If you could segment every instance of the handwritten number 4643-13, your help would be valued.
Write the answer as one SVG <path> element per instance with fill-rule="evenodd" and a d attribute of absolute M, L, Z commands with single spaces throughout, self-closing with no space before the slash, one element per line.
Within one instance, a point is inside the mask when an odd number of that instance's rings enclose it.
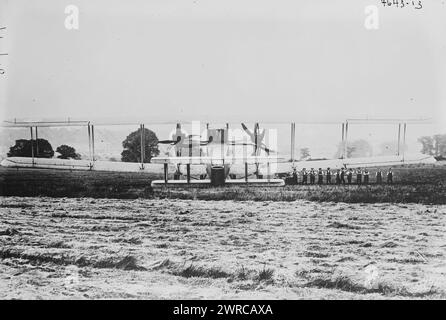
<path fill-rule="evenodd" d="M 385 6 L 392 7 L 390 6 L 403 8 L 406 7 L 412 7 L 415 9 L 421 9 L 423 8 L 422 1 L 420 0 L 381 0 L 381 3 Z"/>

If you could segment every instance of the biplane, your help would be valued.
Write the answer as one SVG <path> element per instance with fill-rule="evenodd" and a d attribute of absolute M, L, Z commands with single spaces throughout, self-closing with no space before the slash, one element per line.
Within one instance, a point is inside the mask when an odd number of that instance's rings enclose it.
<path fill-rule="evenodd" d="M 162 140 L 157 143 L 171 145 L 170 155 L 161 157 L 155 157 L 151 159 L 152 163 L 163 164 L 164 180 L 156 180 L 152 182 L 152 187 L 165 186 L 183 186 L 183 184 L 220 186 L 225 185 L 247 184 L 259 186 L 284 186 L 284 179 L 275 179 L 270 166 L 278 162 L 277 152 L 267 147 L 264 141 L 266 130 L 260 130 L 260 125 L 256 123 L 252 132 L 243 122 L 242 127 L 249 139 L 239 140 L 229 136 L 229 127 L 214 129 L 207 127 L 204 141 L 200 135 L 188 135 L 181 129 L 181 125 L 177 124 L 176 130 L 171 136 L 171 140 Z M 237 179 L 237 174 L 240 170 L 231 173 L 231 169 L 238 166 L 242 165 L 244 169 L 242 176 Z M 174 179 L 170 181 L 168 172 L 169 164 L 175 165 Z M 191 167 L 200 167 L 198 179 L 191 172 Z M 266 175 L 260 173 L 260 166 L 266 166 Z M 242 152 L 238 153 L 235 147 L 243 147 Z M 254 166 L 254 172 L 249 173 L 249 166 Z M 256 179 L 249 179 L 251 175 L 256 175 Z M 248 149 L 252 147 L 252 152 L 248 155 Z M 186 180 L 180 180 L 181 176 L 186 176 Z M 183 175 L 182 167 L 186 168 Z"/>
<path fill-rule="evenodd" d="M 0 126 L 16 128 L 30 128 L 31 140 L 37 144 L 38 138 L 38 127 L 56 127 L 79 126 L 88 128 L 88 137 L 89 155 L 88 159 L 79 160 L 48 158 L 39 158 L 33 153 L 31 157 L 10 157 L 3 159 L 0 165 L 4 167 L 17 168 L 25 168 L 94 171 L 127 172 L 134 172 L 164 174 L 164 179 L 152 182 L 153 187 L 167 186 L 171 187 L 189 185 L 199 186 L 230 185 L 238 184 L 260 186 L 280 186 L 284 184 L 284 179 L 279 179 L 291 174 L 295 170 L 299 171 L 304 168 L 327 168 L 336 169 L 345 168 L 395 166 L 410 164 L 432 164 L 437 161 L 431 156 L 422 154 L 404 154 L 404 147 L 400 155 L 400 132 L 403 127 L 403 147 L 405 143 L 406 123 L 398 125 L 398 154 L 390 156 L 376 156 L 364 158 L 348 158 L 346 152 L 338 159 L 332 159 L 312 161 L 299 161 L 294 158 L 295 142 L 295 123 L 291 123 L 291 159 L 279 158 L 278 152 L 265 144 L 266 131 L 256 123 L 252 131 L 242 122 L 240 131 L 243 136 L 230 136 L 228 124 L 225 128 L 210 128 L 208 124 L 203 135 L 198 134 L 188 135 L 178 123 L 169 140 L 161 140 L 158 144 L 167 146 L 168 151 L 164 156 L 154 157 L 149 164 L 144 158 L 144 124 L 140 124 L 141 140 L 141 153 L 140 162 L 117 162 L 98 160 L 95 155 L 95 126 L 108 124 L 94 124 L 89 121 L 47 122 L 13 121 L 6 121 Z M 342 124 L 342 145 L 347 150 L 348 121 Z M 404 120 L 417 123 L 421 120 Z M 173 171 L 173 179 L 169 179 L 172 175 L 168 173 Z M 383 123 L 382 119 L 376 122 Z M 394 123 L 394 119 L 389 122 Z"/>

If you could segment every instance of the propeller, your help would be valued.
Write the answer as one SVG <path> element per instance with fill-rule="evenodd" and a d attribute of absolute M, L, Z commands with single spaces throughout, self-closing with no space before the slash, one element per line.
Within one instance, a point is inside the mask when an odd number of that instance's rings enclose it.
<path fill-rule="evenodd" d="M 244 143 L 241 145 L 251 145 L 254 147 L 254 151 L 252 155 L 258 155 L 258 150 L 264 150 L 268 155 L 273 152 L 276 152 L 267 147 L 263 141 L 263 140 L 265 136 L 265 128 L 261 131 L 258 123 L 255 124 L 254 128 L 254 132 L 251 132 L 244 123 L 241 123 L 243 130 L 247 133 L 250 138 L 252 143 L 250 144 Z M 255 163 L 256 169 L 254 173 L 258 178 L 259 175 L 259 163 Z M 235 143 L 234 145 L 238 144 L 239 143 Z"/>
<path fill-rule="evenodd" d="M 182 137 L 180 136 L 178 136 L 176 140 L 159 140 L 158 143 L 161 144 L 168 144 L 175 145 L 179 143 L 181 141 Z M 200 145 L 203 146 L 204 146 L 212 142 L 213 141 L 213 137 L 212 136 L 206 141 L 200 141 Z M 192 140 L 192 137 L 197 136 L 199 137 L 199 135 L 190 135 L 186 138 L 188 138 L 188 140 Z"/>
<path fill-rule="evenodd" d="M 247 133 L 250 138 L 252 142 L 250 145 L 254 146 L 254 150 L 253 155 L 256 155 L 258 149 L 261 149 L 268 153 L 268 154 L 275 151 L 270 149 L 262 142 L 264 138 L 266 130 L 264 128 L 260 133 L 260 128 L 258 123 L 255 124 L 254 128 L 254 132 L 248 129 L 248 127 L 243 123 L 241 123 L 243 130 Z M 248 145 L 250 144 L 245 144 Z"/>
<path fill-rule="evenodd" d="M 244 123 L 241 123 L 242 127 L 246 133 L 247 133 L 250 137 L 254 144 L 256 139 L 256 137 L 258 142 L 263 140 L 265 135 L 265 130 L 264 128 L 260 134 L 259 129 L 260 131 L 259 125 L 260 124 L 256 123 L 254 128 L 254 132 L 251 132 Z"/>
<path fill-rule="evenodd" d="M 200 146 L 205 146 L 209 144 L 213 141 L 213 136 L 210 136 L 207 141 L 200 141 Z"/>
<path fill-rule="evenodd" d="M 175 140 L 159 140 L 158 143 L 161 144 L 169 144 L 174 145 L 178 144 L 181 140 L 181 136 L 177 136 L 177 139 Z"/>
<path fill-rule="evenodd" d="M 249 146 L 253 146 L 259 148 L 263 150 L 267 153 L 275 153 L 275 151 L 266 147 L 267 146 L 263 143 L 259 145 L 255 145 L 254 143 L 238 142 L 230 142 L 229 145 L 238 145 Z"/>

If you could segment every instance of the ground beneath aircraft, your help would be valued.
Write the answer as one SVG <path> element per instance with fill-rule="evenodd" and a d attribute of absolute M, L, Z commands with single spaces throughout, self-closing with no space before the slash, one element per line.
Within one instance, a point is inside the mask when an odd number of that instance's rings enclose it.
<path fill-rule="evenodd" d="M 305 186 L 299 185 L 295 186 L 260 188 L 230 187 L 195 190 L 188 188 L 184 190 L 171 190 L 156 192 L 151 188 L 151 180 L 162 179 L 162 176 L 152 173 L 140 173 L 89 171 L 75 171 L 48 169 L 20 169 L 0 167 L 0 196 L 34 196 L 67 197 L 119 198 L 124 199 L 168 197 L 184 199 L 217 200 L 291 201 L 298 200 L 325 201 L 356 203 L 407 203 L 446 204 L 446 162 L 440 162 L 434 165 L 407 165 L 394 168 L 395 178 L 393 185 L 376 185 L 373 175 L 369 185 L 360 187 L 355 185 L 347 186 Z M 375 170 L 371 168 L 372 175 Z"/>
<path fill-rule="evenodd" d="M 152 199 L 123 200 L 81 198 L 43 198 L 0 197 L 0 298 L 65 299 L 133 298 L 137 299 L 190 298 L 318 299 L 446 298 L 446 206 L 414 204 L 353 204 L 326 202 L 321 203 L 302 200 L 292 202 L 246 201 L 215 201 Z"/>

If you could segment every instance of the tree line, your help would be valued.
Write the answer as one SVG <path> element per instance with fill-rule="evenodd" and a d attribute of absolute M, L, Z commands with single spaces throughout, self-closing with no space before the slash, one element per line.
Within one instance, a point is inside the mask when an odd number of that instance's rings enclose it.
<path fill-rule="evenodd" d="M 436 134 L 438 135 L 428 136 L 423 136 L 418 139 L 418 143 L 419 141 L 422 145 L 422 148 L 421 153 L 433 156 L 437 158 L 441 158 L 442 159 L 446 158 L 446 134 Z"/>
<path fill-rule="evenodd" d="M 12 146 L 7 154 L 8 157 L 23 157 L 50 158 L 54 157 L 55 152 L 59 154 L 56 158 L 63 159 L 68 159 L 81 160 L 82 158 L 80 154 L 71 146 L 63 144 L 57 147 L 55 151 L 48 140 L 40 138 L 38 139 L 22 139 L 16 140 L 14 145 Z M 141 131 L 138 129 L 128 135 L 124 141 L 122 142 L 123 150 L 121 154 L 121 161 L 126 162 L 141 162 Z M 158 138 L 154 132 L 145 128 L 145 153 L 144 162 L 150 162 L 151 158 L 159 155 L 158 142 Z"/>
<path fill-rule="evenodd" d="M 30 157 L 33 155 L 37 158 L 53 158 L 56 151 L 59 154 L 56 158 L 65 159 L 81 159 L 81 155 L 72 147 L 64 144 L 57 147 L 55 153 L 48 139 L 40 139 L 36 140 L 32 140 L 20 139 L 15 141 L 15 145 L 11 147 L 8 153 L 8 157 Z M 141 128 L 130 133 L 122 143 L 121 161 L 126 162 L 141 162 Z M 423 136 L 417 139 L 422 146 L 421 153 L 443 159 L 446 157 L 446 134 L 441 134 L 430 136 Z M 346 156 L 349 158 L 371 156 L 373 150 L 369 142 L 363 139 L 359 139 L 351 142 L 347 145 Z M 151 158 L 159 155 L 158 143 L 158 139 L 156 135 L 152 130 L 144 128 L 145 140 L 145 149 L 144 162 L 150 162 Z M 385 155 L 396 154 L 397 146 L 396 142 L 387 142 L 380 145 L 380 154 Z M 300 149 L 300 160 L 312 160 L 309 148 L 305 147 Z M 344 148 L 341 142 L 337 147 L 335 158 L 340 158 L 344 152 Z M 400 148 L 407 149 L 407 145 Z"/>

